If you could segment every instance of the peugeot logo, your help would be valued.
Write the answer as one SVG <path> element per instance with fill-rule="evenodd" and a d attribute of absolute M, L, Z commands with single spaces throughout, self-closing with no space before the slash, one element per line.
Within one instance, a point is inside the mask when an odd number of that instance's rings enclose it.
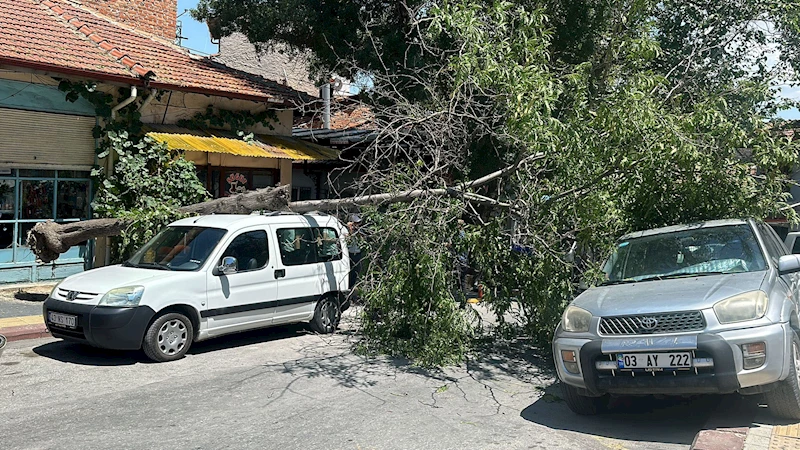
<path fill-rule="evenodd" d="M 69 301 L 75 301 L 79 293 L 76 291 L 69 291 L 66 296 L 66 299 Z"/>
<path fill-rule="evenodd" d="M 640 319 L 640 321 L 641 329 L 644 330 L 649 331 L 655 329 L 658 324 L 658 320 L 656 318 L 652 317 L 644 317 Z"/>

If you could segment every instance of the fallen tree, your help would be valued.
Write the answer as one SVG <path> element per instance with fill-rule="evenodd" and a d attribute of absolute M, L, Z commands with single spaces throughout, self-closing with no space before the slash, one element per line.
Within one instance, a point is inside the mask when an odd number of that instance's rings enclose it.
<path fill-rule="evenodd" d="M 89 239 L 116 236 L 120 235 L 132 221 L 124 218 L 102 218 L 62 224 L 51 221 L 39 223 L 30 231 L 27 237 L 27 243 L 38 259 L 44 263 L 52 262 L 71 247 Z M 289 195 L 288 186 L 274 188 L 267 188 L 248 192 L 234 196 L 212 200 L 179 208 L 179 212 L 189 215 L 220 214 L 248 214 L 257 210 L 287 210 Z"/>
<path fill-rule="evenodd" d="M 408 202 L 421 197 L 453 196 L 474 203 L 491 205 L 508 209 L 509 204 L 468 191 L 510 174 L 522 165 L 543 158 L 543 154 L 535 154 L 527 157 L 512 165 L 477 179 L 450 187 L 430 189 L 419 189 L 336 199 L 314 200 L 289 202 L 289 186 L 266 188 L 186 206 L 179 208 L 178 212 L 189 215 L 228 214 L 249 214 L 255 211 L 289 211 L 299 213 L 315 211 L 326 211 L 370 205 Z M 27 237 L 27 244 L 42 263 L 50 263 L 71 247 L 89 239 L 121 235 L 132 220 L 123 218 L 103 218 L 62 224 L 51 221 L 39 223 L 32 228 Z"/>

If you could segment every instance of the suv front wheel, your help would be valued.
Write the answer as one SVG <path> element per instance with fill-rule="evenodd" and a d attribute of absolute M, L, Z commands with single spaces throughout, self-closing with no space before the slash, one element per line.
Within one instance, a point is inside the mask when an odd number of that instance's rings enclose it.
<path fill-rule="evenodd" d="M 784 380 L 779 382 L 777 388 L 764 394 L 771 413 L 777 417 L 787 419 L 800 419 L 800 338 L 798 338 L 797 333 L 793 332 L 792 354 L 789 357 L 790 369 L 788 377 Z"/>
<path fill-rule="evenodd" d="M 578 389 L 562 382 L 561 385 L 565 402 L 571 411 L 579 415 L 595 415 L 606 410 L 608 406 L 608 396 L 606 395 L 599 397 L 588 397 L 579 394 Z"/>

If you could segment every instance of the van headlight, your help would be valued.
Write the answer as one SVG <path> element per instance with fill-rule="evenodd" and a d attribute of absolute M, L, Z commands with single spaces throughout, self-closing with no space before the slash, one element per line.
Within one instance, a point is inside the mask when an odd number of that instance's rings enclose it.
<path fill-rule="evenodd" d="M 53 298 L 55 293 L 56 293 L 59 286 L 65 281 L 63 280 L 59 282 L 54 286 L 49 295 L 49 297 Z"/>
<path fill-rule="evenodd" d="M 720 323 L 724 324 L 752 320 L 762 318 L 767 310 L 768 300 L 768 296 L 764 291 L 758 290 L 737 295 L 721 301 L 714 305 L 713 309 Z"/>
<path fill-rule="evenodd" d="M 143 286 L 129 286 L 127 287 L 115 288 L 106 293 L 101 299 L 98 306 L 121 307 L 137 307 L 143 294 L 144 288 Z"/>
<path fill-rule="evenodd" d="M 571 332 L 588 332 L 589 330 L 592 314 L 584 309 L 570 305 L 564 312 L 562 320 L 562 327 L 564 331 Z"/>

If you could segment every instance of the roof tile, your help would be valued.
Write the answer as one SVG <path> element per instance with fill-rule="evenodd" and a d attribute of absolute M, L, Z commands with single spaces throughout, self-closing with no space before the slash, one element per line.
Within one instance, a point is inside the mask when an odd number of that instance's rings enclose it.
<path fill-rule="evenodd" d="M 131 69 L 137 64 L 136 62 L 127 56 L 123 56 L 120 60 L 125 66 Z"/>
<path fill-rule="evenodd" d="M 3 31 L 3 41 L 0 45 L 0 61 L 12 63 L 32 62 L 49 67 L 92 72 L 97 74 L 135 79 L 154 74 L 150 81 L 162 87 L 243 98 L 283 101 L 292 98 L 310 99 L 308 95 L 262 77 L 233 69 L 203 57 L 192 55 L 185 49 L 148 34 L 130 29 L 73 2 L 61 0 L 0 0 L 0 27 Z"/>

